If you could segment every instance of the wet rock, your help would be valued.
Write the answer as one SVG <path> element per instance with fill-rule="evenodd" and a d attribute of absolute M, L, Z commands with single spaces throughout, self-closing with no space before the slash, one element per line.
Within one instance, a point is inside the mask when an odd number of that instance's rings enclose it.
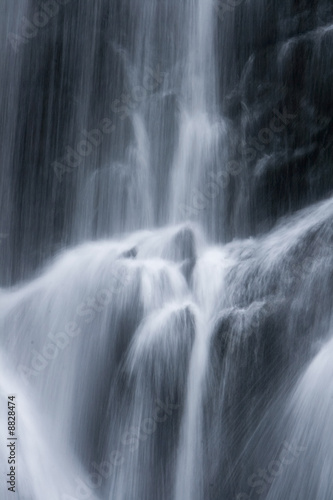
<path fill-rule="evenodd" d="M 133 259 L 134 258 L 137 256 L 137 251 L 136 247 L 133 247 L 133 248 L 129 250 L 122 253 L 121 256 L 123 258 Z"/>

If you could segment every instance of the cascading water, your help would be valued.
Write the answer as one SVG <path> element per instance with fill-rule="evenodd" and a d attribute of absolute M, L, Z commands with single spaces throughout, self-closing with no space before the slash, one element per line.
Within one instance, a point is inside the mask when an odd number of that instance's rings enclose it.
<path fill-rule="evenodd" d="M 0 27 L 5 49 L 0 55 L 0 67 L 4 77 L 0 101 L 7 124 L 1 123 L 1 233 L 2 257 L 0 305 L 1 345 L 1 477 L 8 475 L 7 397 L 16 395 L 17 433 L 15 495 L 21 500 L 219 500 L 288 499 L 331 500 L 333 488 L 332 395 L 333 198 L 329 198 L 329 160 L 323 153 L 312 159 L 322 166 L 300 172 L 305 150 L 289 143 L 303 135 L 297 114 L 304 113 L 308 121 L 316 114 L 308 93 L 290 100 L 285 66 L 295 49 L 304 54 L 314 44 L 309 74 L 317 63 L 319 49 L 330 34 L 329 9 L 322 0 L 316 6 L 317 26 L 308 26 L 291 2 L 283 8 L 272 2 L 272 30 L 262 0 L 226 2 L 203 0 L 100 0 L 82 5 L 79 1 L 17 2 L 5 0 Z M 276 68 L 269 67 L 269 55 L 259 50 L 260 35 L 269 46 L 269 31 L 274 31 Z M 324 117 L 308 132 L 310 142 L 329 136 L 329 119 Z M 5 479 L 1 479 L 1 498 L 13 498 Z M 238 41 L 233 40 L 244 23 L 250 25 Z M 261 126 L 258 136 L 248 141 L 248 133 Z M 278 201 L 269 197 L 272 181 Z M 269 78 L 276 79 L 278 90 L 270 88 Z M 284 175 L 292 182 L 285 191 Z"/>

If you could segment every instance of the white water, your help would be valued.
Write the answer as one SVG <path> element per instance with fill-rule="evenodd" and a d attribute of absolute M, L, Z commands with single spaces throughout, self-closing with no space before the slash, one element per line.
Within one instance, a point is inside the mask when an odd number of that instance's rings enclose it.
<path fill-rule="evenodd" d="M 104 150 L 99 154 L 104 165 L 98 169 L 90 157 L 91 170 L 82 168 L 73 182 L 76 195 L 68 245 L 50 262 L 38 270 L 31 280 L 0 291 L 1 359 L 1 455 L 6 473 L 5 439 L 7 395 L 17 394 L 18 444 L 17 497 L 21 500 L 86 500 L 225 500 L 254 498 L 247 479 L 260 467 L 268 467 L 271 452 L 267 443 L 279 447 L 286 439 L 306 447 L 305 454 L 266 488 L 263 498 L 274 500 L 302 498 L 331 500 L 333 449 L 330 435 L 332 412 L 332 281 L 333 201 L 326 200 L 283 220 L 272 231 L 261 236 L 217 245 L 223 238 L 219 216 L 227 191 L 211 179 L 224 170 L 228 155 L 226 138 L 228 126 L 218 111 L 214 5 L 209 0 L 161 1 L 129 0 L 127 14 L 131 28 L 131 50 L 115 47 L 129 88 L 144 86 L 147 67 L 155 73 L 156 88 L 134 104 L 111 142 L 118 155 L 108 157 Z M 83 106 L 75 119 L 87 128 L 88 106 Z M 1 498 L 12 498 L 3 481 L 0 486 Z M 90 84 L 84 80 L 82 96 L 91 95 Z M 207 187 L 215 189 L 203 201 L 202 193 Z M 193 224 L 186 221 L 188 212 L 195 215 Z M 15 124 L 9 124 L 9 137 Z"/>
<path fill-rule="evenodd" d="M 270 500 L 276 500 L 285 498 L 287 494 L 295 498 L 299 497 L 323 499 L 328 500 L 332 494 L 332 482 L 331 473 L 333 465 L 333 450 L 332 432 L 333 410 L 333 346 L 332 331 L 330 331 L 330 339 L 321 349 L 304 373 L 293 392 L 286 410 L 285 420 L 287 424 L 289 442 L 295 442 L 300 449 L 297 454 L 296 459 L 290 466 L 283 477 L 278 477 L 274 482 L 267 497 Z"/>
<path fill-rule="evenodd" d="M 161 498 L 204 499 L 206 465 L 204 461 L 210 441 L 203 419 L 204 400 L 216 385 L 208 370 L 214 355 L 212 336 L 217 334 L 216 326 L 223 315 L 235 314 L 246 321 L 237 321 L 230 333 L 235 335 L 230 353 L 225 359 L 227 363 L 223 383 L 234 384 L 228 375 L 232 373 L 234 351 L 240 353 L 246 338 L 246 325 L 256 305 L 281 300 L 279 289 L 270 290 L 270 281 L 276 279 L 275 268 L 279 269 L 281 286 L 286 286 L 286 279 L 302 281 L 290 304 L 292 311 L 306 304 L 318 272 L 326 272 L 315 267 L 330 240 L 333 205 L 330 201 L 303 212 L 264 238 L 233 243 L 223 247 L 208 248 L 200 235 L 189 228 L 175 227 L 156 232 L 139 232 L 119 241 L 104 241 L 84 245 L 65 252 L 31 283 L 1 293 L 1 328 L 5 332 L 2 349 L 9 353 L 11 365 L 4 380 L 3 396 L 8 385 L 18 394 L 19 438 L 22 442 L 18 480 L 18 491 L 33 491 L 27 498 L 42 499 L 46 495 L 30 475 L 37 458 L 23 450 L 30 435 L 24 428 L 32 427 L 48 460 L 56 460 L 59 471 L 54 468 L 48 484 L 49 498 L 59 498 L 59 491 L 69 495 L 73 488 L 78 499 L 78 484 L 74 478 L 82 476 L 85 486 L 99 498 L 125 499 L 129 497 L 150 498 L 151 489 L 158 486 Z M 316 432 L 326 432 L 321 423 L 333 406 L 324 385 L 320 386 L 326 402 L 314 418 L 308 406 L 313 398 L 302 396 L 310 381 L 316 393 L 317 383 L 307 374 L 294 396 L 299 414 L 294 435 L 302 434 L 310 417 Z M 322 246 L 315 245 L 318 255 L 312 256 L 313 267 L 301 271 L 301 275 L 282 267 L 282 262 L 299 260 L 294 251 L 315 229 Z M 120 453 L 114 472 L 94 491 L 86 475 L 95 471 L 90 464 L 105 461 L 115 450 Z M 147 419 L 151 420 L 157 400 L 171 406 L 165 422 L 153 423 L 140 440 L 126 438 L 126 432 L 140 428 Z M 328 316 L 315 318 L 313 339 L 327 336 Z M 286 351 L 295 343 L 295 319 L 291 313 L 284 340 Z M 212 430 L 223 416 L 223 396 L 218 405 L 218 415 L 210 415 Z M 260 330 L 260 316 L 256 324 L 258 349 L 267 333 Z M 238 295 L 244 293 L 253 305 L 240 307 Z M 193 272 L 187 275 L 184 265 L 195 258 Z M 327 348 L 323 353 L 329 367 L 331 349 Z M 251 274 L 249 292 L 244 292 L 242 282 L 248 281 Z M 311 452 L 311 460 L 323 461 L 322 456 Z M 66 464 L 60 456 L 77 455 Z M 332 450 L 327 446 L 324 457 L 332 459 Z M 325 363 L 317 384 L 327 375 Z M 43 431 L 45 422 L 52 428 L 52 435 Z M 321 366 L 320 356 L 308 373 Z M 136 257 L 125 254 L 135 247 Z M 50 474 L 50 465 L 43 459 L 43 465 Z M 316 446 L 317 438 L 315 433 L 310 446 Z M 278 491 L 273 498 L 283 498 Z M 324 275 L 320 284 L 325 289 Z M 13 384 L 8 382 L 8 377 L 13 377 Z M 60 448 L 55 452 L 54 441 Z M 75 471 L 84 468 L 86 473 Z"/>

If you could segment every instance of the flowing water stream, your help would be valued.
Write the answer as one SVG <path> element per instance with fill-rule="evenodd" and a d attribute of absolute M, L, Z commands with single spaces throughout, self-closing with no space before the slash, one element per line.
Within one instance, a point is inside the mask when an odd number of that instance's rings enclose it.
<path fill-rule="evenodd" d="M 3 287 L 0 292 L 1 357 L 1 470 L 7 475 L 6 424 L 7 394 L 16 394 L 18 440 L 16 498 L 23 500 L 286 500 L 331 500 L 333 489 L 333 361 L 332 338 L 333 257 L 333 200 L 328 197 L 284 217 L 260 234 L 227 240 L 227 208 L 233 187 L 231 178 L 249 179 L 248 169 L 228 170 L 233 150 L 232 126 L 219 107 L 223 89 L 218 85 L 219 57 L 224 58 L 229 45 L 218 46 L 217 29 L 223 5 L 209 0 L 109 0 L 83 3 L 58 2 L 56 12 L 23 43 L 13 38 L 0 56 L 0 70 L 5 79 L 0 99 L 8 105 L 1 158 L 1 234 L 13 238 L 3 246 Z M 47 74 L 62 74 L 52 95 L 43 96 L 52 112 L 49 116 L 38 109 L 30 127 L 40 126 L 51 155 L 22 141 L 21 149 L 32 148 L 27 164 L 41 161 L 41 169 L 21 189 L 11 167 L 19 158 L 14 137 L 22 135 L 20 113 L 24 108 L 21 86 L 22 74 L 38 49 L 41 39 L 46 59 L 56 61 Z M 31 19 L 37 8 L 34 2 L 5 2 L 0 22 L 2 38 L 24 29 L 18 19 Z M 240 2 L 229 3 L 225 35 L 234 24 Z M 15 188 L 31 223 L 15 215 Z M 64 109 L 55 101 L 72 89 L 75 100 Z M 249 193 L 242 186 L 236 212 L 243 212 Z M 33 218 L 44 206 L 43 221 L 35 234 Z M 12 242 L 23 248 L 20 258 L 9 249 Z M 2 479 L 1 498 L 13 498 Z M 44 255 L 40 241 L 55 245 Z M 74 31 L 73 17 L 80 22 L 80 36 Z M 17 261 L 20 275 L 8 278 Z M 105 101 L 110 93 L 113 97 L 109 108 Z M 36 67 L 35 84 L 41 86 Z M 252 2 L 260 12 L 262 2 Z M 27 271 L 30 259 L 37 264 Z"/>

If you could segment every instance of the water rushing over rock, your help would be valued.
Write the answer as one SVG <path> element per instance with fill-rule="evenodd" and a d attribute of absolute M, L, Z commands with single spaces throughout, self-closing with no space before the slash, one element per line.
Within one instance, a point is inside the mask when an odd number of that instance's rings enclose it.
<path fill-rule="evenodd" d="M 305 448 L 318 475 L 323 460 L 333 460 L 330 447 L 318 454 L 314 450 L 324 438 L 326 417 L 332 404 L 328 395 L 324 407 L 302 410 L 293 422 L 293 406 L 312 404 L 312 397 L 301 398 L 309 382 L 316 392 L 316 381 L 309 375 L 319 367 L 318 383 L 327 373 L 319 360 L 324 357 L 329 365 L 330 348 L 325 346 L 296 387 L 297 379 L 307 363 L 329 337 L 331 328 L 333 205 L 331 200 L 300 213 L 260 239 L 243 240 L 223 246 L 208 246 L 198 229 L 190 226 L 172 227 L 157 231 L 138 232 L 119 240 L 107 240 L 83 245 L 63 253 L 31 282 L 1 293 L 1 321 L 4 349 L 10 353 L 11 368 L 6 368 L 23 398 L 28 398 L 53 434 L 41 439 L 41 448 L 49 442 L 51 459 L 58 461 L 59 473 L 46 461 L 40 464 L 42 476 L 51 474 L 50 498 L 76 491 L 74 498 L 84 498 L 83 491 L 100 498 L 153 498 L 178 499 L 229 498 L 242 492 L 237 490 L 245 475 L 251 476 L 253 463 L 272 459 L 264 437 L 266 433 L 277 447 L 286 440 Z M 27 450 L 20 458 L 19 492 L 27 483 L 30 498 L 42 499 L 44 494 L 32 481 L 28 436 L 23 426 L 38 426 L 30 410 L 22 409 L 24 421 L 20 437 Z M 292 464 L 301 492 L 308 473 L 303 458 Z M 285 483 L 282 478 L 269 484 L 269 498 L 283 498 Z M 321 498 L 329 498 L 330 475 L 328 471 L 323 481 L 316 475 L 317 488 L 327 491 Z M 314 435 L 303 432 L 313 411 Z M 184 276 L 184 262 L 192 260 L 192 272 Z M 62 455 L 71 457 L 64 471 L 61 466 Z M 281 428 L 279 412 L 291 423 Z M 278 401 L 277 414 L 268 409 Z M 57 455 L 52 450 L 57 441 Z"/>
<path fill-rule="evenodd" d="M 0 106 L 4 116 L 0 126 L 1 149 L 0 230 L 1 259 L 0 324 L 1 333 L 0 430 L 5 441 L 7 396 L 16 394 L 18 432 L 16 495 L 21 500 L 289 500 L 302 499 L 331 500 L 333 488 L 332 400 L 332 360 L 333 234 L 331 94 L 328 87 L 333 13 L 328 1 L 306 2 L 216 2 L 205 0 L 100 0 L 93 2 L 54 0 L 47 2 L 3 0 L 0 33 L 4 48 L 0 55 L 1 83 Z M 0 449 L 2 473 L 9 473 L 5 444 Z M 0 486 L 1 498 L 12 498 L 4 481 Z"/>

